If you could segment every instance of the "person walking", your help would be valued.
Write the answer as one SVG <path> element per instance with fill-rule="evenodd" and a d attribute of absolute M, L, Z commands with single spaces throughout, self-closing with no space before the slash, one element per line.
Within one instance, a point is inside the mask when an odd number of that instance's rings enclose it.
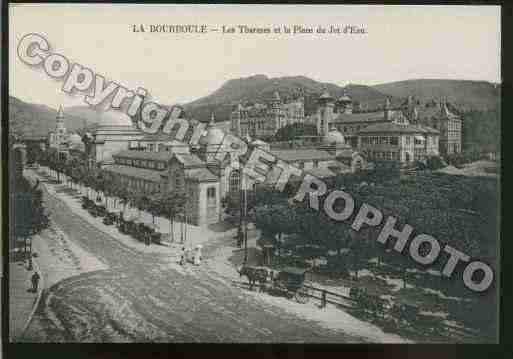
<path fill-rule="evenodd" d="M 40 278 L 40 276 L 37 271 L 34 273 L 31 278 L 32 285 L 32 289 L 35 294 L 38 290 L 38 286 Z"/>
<path fill-rule="evenodd" d="M 183 265 L 181 266 L 185 265 L 185 247 L 183 247 L 182 250 L 180 262 L 180 265 Z"/>
<path fill-rule="evenodd" d="M 326 295 L 326 291 L 324 290 L 322 291 L 321 308 L 325 308 L 327 303 Z"/>

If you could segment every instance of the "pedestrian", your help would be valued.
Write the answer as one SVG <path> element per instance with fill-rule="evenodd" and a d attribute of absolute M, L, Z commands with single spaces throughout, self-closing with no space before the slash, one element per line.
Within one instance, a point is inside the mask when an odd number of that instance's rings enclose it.
<path fill-rule="evenodd" d="M 326 292 L 324 289 L 322 292 L 322 295 L 321 308 L 325 308 L 327 303 L 326 296 Z"/>
<path fill-rule="evenodd" d="M 38 289 L 38 285 L 40 278 L 40 277 L 37 271 L 32 275 L 31 279 L 32 285 L 32 289 L 34 293 L 36 293 Z"/>
<path fill-rule="evenodd" d="M 182 250 L 180 262 L 180 265 L 183 265 L 181 266 L 185 265 L 185 247 L 183 247 Z"/>

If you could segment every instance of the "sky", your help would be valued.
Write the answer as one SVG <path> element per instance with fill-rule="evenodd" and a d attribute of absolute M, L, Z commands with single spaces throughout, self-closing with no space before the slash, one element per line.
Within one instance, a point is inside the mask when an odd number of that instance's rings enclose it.
<path fill-rule="evenodd" d="M 56 108 L 60 106 L 85 105 L 82 94 L 71 96 L 61 91 L 62 81 L 52 79 L 41 68 L 24 64 L 17 56 L 16 49 L 21 38 L 28 33 L 39 33 L 47 39 L 53 51 L 131 89 L 142 87 L 148 90 L 154 100 L 162 104 L 186 103 L 207 95 L 219 88 L 227 80 L 259 74 L 275 77 L 303 75 L 318 81 L 345 85 L 349 83 L 370 85 L 401 80 L 423 78 L 459 79 L 501 82 L 500 65 L 500 6 L 442 6 L 232 5 L 200 5 L 80 4 L 9 4 L 9 93 L 23 100 Z M 230 27 L 243 24 L 252 27 L 278 27 L 298 25 L 311 28 L 352 25 L 365 29 L 366 33 L 349 35 L 339 34 L 223 34 L 220 30 L 223 25 Z M 162 24 L 179 25 L 206 25 L 209 29 L 218 28 L 205 34 L 186 34 L 133 32 L 132 26 L 141 24 L 148 30 L 150 25 Z"/>

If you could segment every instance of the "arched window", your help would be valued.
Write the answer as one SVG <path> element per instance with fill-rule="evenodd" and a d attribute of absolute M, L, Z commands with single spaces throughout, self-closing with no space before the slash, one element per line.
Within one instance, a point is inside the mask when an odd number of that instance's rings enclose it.
<path fill-rule="evenodd" d="M 232 170 L 229 177 L 229 192 L 236 192 L 240 190 L 240 174 L 239 170 Z"/>

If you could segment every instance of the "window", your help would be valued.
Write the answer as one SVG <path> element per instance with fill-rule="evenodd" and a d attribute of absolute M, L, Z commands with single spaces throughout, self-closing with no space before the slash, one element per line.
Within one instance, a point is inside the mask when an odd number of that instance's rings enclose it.
<path fill-rule="evenodd" d="M 207 188 L 207 199 L 211 200 L 214 199 L 215 199 L 216 193 L 216 189 L 213 187 L 209 187 L 211 188 Z"/>
<path fill-rule="evenodd" d="M 232 171 L 231 171 L 229 179 L 229 192 L 235 192 L 239 191 L 240 181 L 240 174 L 239 170 L 234 170 Z"/>

